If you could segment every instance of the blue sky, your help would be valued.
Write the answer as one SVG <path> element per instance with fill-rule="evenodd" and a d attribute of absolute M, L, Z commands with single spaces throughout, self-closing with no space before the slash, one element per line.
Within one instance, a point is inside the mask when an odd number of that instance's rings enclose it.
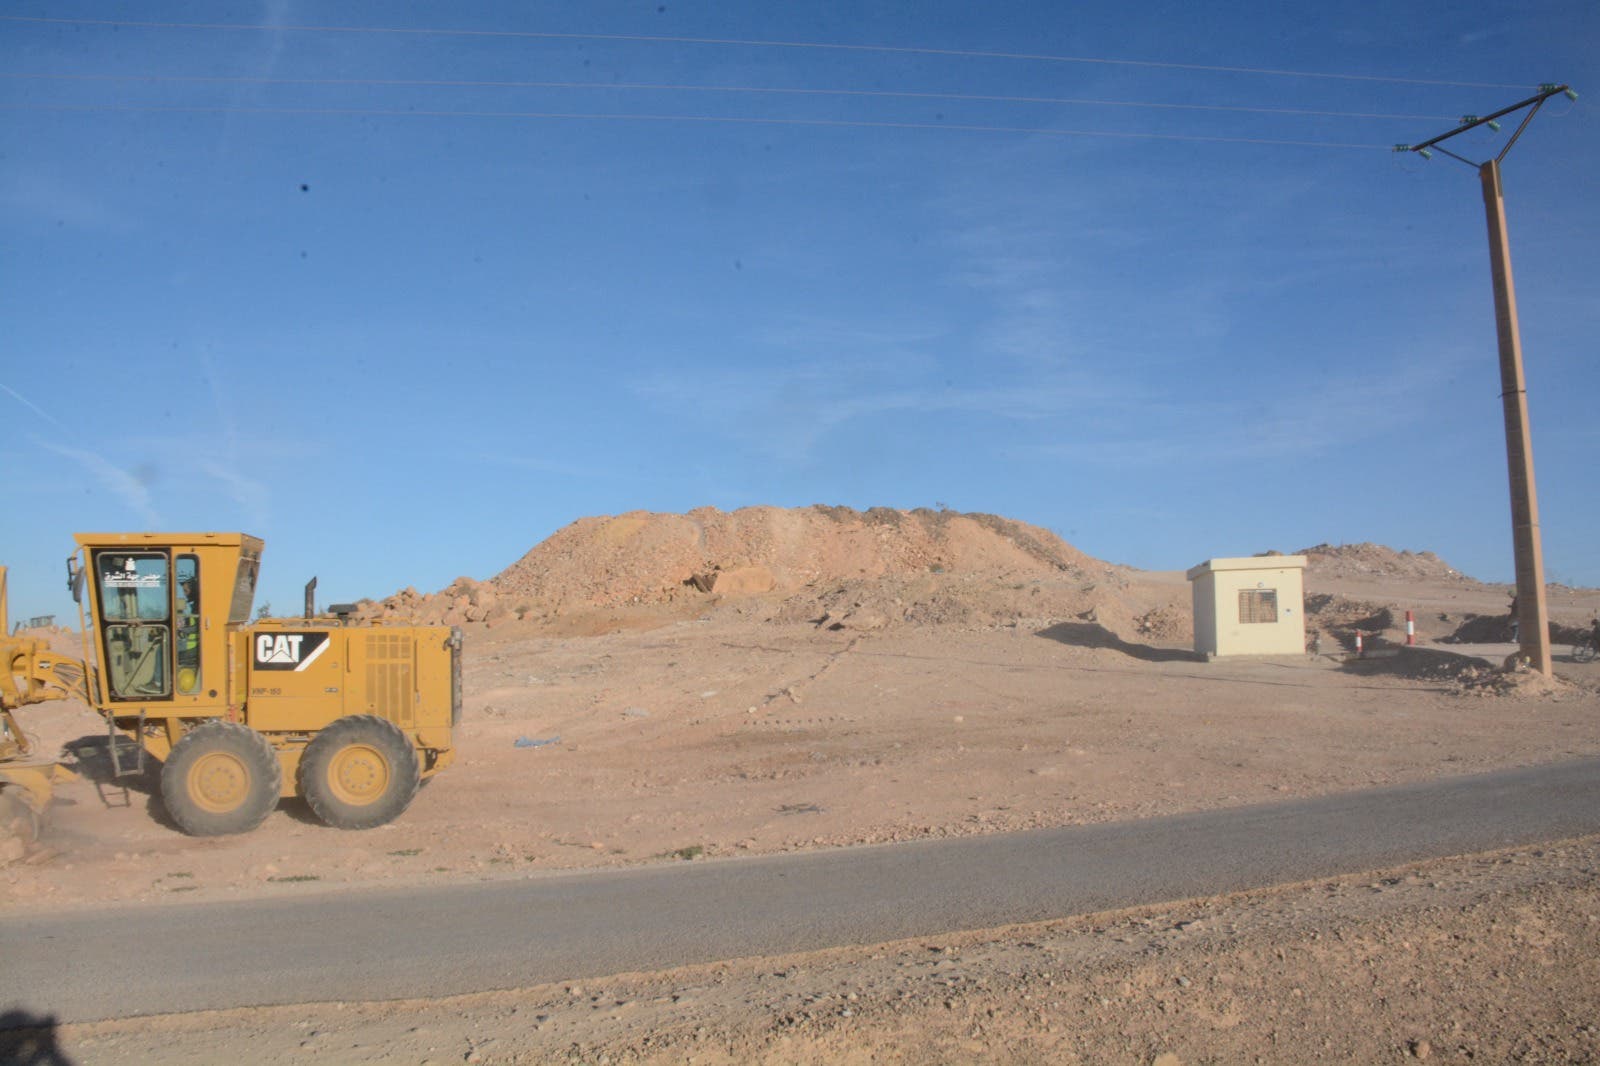
<path fill-rule="evenodd" d="M 1600 586 L 1596 484 L 1600 244 L 1599 8 L 1589 2 L 1418 4 L 674 3 L 18 3 L 0 5 L 0 454 L 10 499 L 0 514 L 0 560 L 10 565 L 13 615 L 69 611 L 60 569 L 77 529 L 244 529 L 268 540 L 261 596 L 289 609 L 312 573 L 326 602 L 493 575 L 553 531 L 587 514 L 755 505 L 939 506 L 996 512 L 1051 528 L 1091 555 L 1148 568 L 1183 568 L 1207 557 L 1364 539 L 1437 552 L 1475 577 L 1510 580 L 1511 540 L 1487 247 L 1477 174 L 1459 163 L 1390 152 L 1562 81 L 1591 96 L 1548 103 L 1504 163 L 1549 579 Z M 1499 151 L 1511 127 L 1451 141 L 1475 161 Z"/>

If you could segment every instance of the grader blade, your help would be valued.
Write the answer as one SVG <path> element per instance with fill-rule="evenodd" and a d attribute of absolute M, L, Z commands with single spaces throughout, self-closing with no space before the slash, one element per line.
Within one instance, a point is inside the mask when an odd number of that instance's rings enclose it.
<path fill-rule="evenodd" d="M 0 762 L 0 866 L 22 859 L 40 836 L 54 784 L 74 779 L 78 776 L 55 762 Z"/>

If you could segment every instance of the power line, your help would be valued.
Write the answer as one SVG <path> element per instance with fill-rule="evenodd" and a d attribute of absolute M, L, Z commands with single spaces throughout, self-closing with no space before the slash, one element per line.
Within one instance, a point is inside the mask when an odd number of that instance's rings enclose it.
<path fill-rule="evenodd" d="M 63 113 L 108 112 L 336 116 L 501 118 L 539 120 L 568 120 L 712 123 L 814 127 L 891 129 L 1049 135 L 1346 149 L 1393 151 L 1391 145 L 1220 136 L 949 123 L 932 123 L 633 113 L 567 113 L 561 112 L 359 108 L 315 108 L 198 106 L 0 104 L 0 110 Z"/>
<path fill-rule="evenodd" d="M 1353 112 L 1328 110 L 1074 98 L 905 91 L 791 87 L 734 86 L 625 82 L 618 83 L 502 80 L 336 78 L 291 78 L 240 76 L 193 76 L 185 75 L 0 73 L 0 79 L 51 80 L 93 82 L 216 83 L 225 84 L 466 88 L 604 89 L 634 91 L 669 91 L 769 95 L 828 96 L 1112 107 L 1294 116 L 1394 120 L 1452 120 L 1457 116 Z"/>
<path fill-rule="evenodd" d="M 66 18 L 12 15 L 0 15 L 0 21 L 26 23 L 152 29 L 370 34 L 659 43 L 845 51 L 1118 66 L 1321 79 L 1466 88 L 1521 89 L 1523 85 L 1251 67 L 1166 62 L 1146 60 L 904 46 L 752 39 L 628 34 L 567 33 L 540 31 L 405 27 L 303 25 L 264 25 Z"/>

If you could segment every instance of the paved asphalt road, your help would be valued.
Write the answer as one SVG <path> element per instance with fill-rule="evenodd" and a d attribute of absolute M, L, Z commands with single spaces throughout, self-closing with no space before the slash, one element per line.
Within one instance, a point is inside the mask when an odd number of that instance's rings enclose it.
<path fill-rule="evenodd" d="M 1600 758 L 1307 800 L 1122 823 L 789 855 L 538 876 L 524 880 L 308 895 L 300 898 L 185 905 L 134 906 L 0 919 L 0 1010 L 73 1021 L 234 1006 L 438 996 L 706 962 L 977 929 L 1317 878 L 1425 859 L 1600 832 Z"/>

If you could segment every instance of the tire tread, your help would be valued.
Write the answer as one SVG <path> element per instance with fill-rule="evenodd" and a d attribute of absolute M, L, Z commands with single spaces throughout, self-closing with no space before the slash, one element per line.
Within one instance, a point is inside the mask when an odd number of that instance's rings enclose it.
<path fill-rule="evenodd" d="M 277 751 L 262 734 L 240 723 L 212 720 L 194 727 L 174 746 L 161 770 L 161 795 L 168 814 L 184 833 L 193 836 L 217 836 L 243 833 L 257 828 L 275 809 L 282 788 L 283 774 Z M 254 773 L 252 796 L 236 811 L 221 814 L 205 811 L 190 802 L 185 778 L 187 761 L 197 748 L 201 754 L 220 748 L 232 748 L 249 762 Z"/>

